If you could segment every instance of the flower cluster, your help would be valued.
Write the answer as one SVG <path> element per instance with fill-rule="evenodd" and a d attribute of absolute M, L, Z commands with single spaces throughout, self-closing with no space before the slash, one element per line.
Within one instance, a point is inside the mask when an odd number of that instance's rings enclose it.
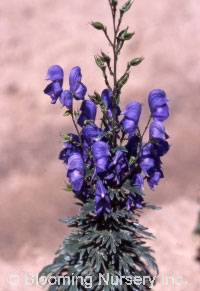
<path fill-rule="evenodd" d="M 97 99 L 90 95 L 90 100 L 85 100 L 87 89 L 85 85 L 81 82 L 82 77 L 80 67 L 77 66 L 72 69 L 69 76 L 69 90 L 63 90 L 63 70 L 58 64 L 50 67 L 47 74 L 47 79 L 52 82 L 45 88 L 44 92 L 50 96 L 54 105 L 59 99 L 62 106 L 66 107 L 74 122 L 77 130 L 77 134 L 71 133 L 63 137 L 65 140 L 64 145 L 59 157 L 64 163 L 67 169 L 67 174 L 71 187 L 78 198 L 88 197 L 93 198 L 95 202 L 95 213 L 98 214 L 104 211 L 109 213 L 113 207 L 117 207 L 116 202 L 110 198 L 110 193 L 114 190 L 122 195 L 118 199 L 127 210 L 134 209 L 143 207 L 144 201 L 142 196 L 140 190 L 144 188 L 144 180 L 146 179 L 149 186 L 153 191 L 155 185 L 157 185 L 160 179 L 164 177 L 161 165 L 161 157 L 167 153 L 169 149 L 168 138 L 163 122 L 169 115 L 168 100 L 164 91 L 158 89 L 151 91 L 148 97 L 148 101 L 151 114 L 149 120 L 149 140 L 143 143 L 144 130 L 143 135 L 139 129 L 138 124 L 142 109 L 141 103 L 134 101 L 128 103 L 122 113 L 118 105 L 113 107 L 113 92 L 109 89 L 104 89 Z M 101 119 L 101 127 L 95 122 L 98 106 L 104 115 Z M 74 119 L 73 99 L 82 101 Z M 113 121 L 113 114 L 117 134 L 116 137 L 117 142 L 113 142 L 113 133 L 111 125 Z M 123 187 L 128 182 L 133 189 L 138 189 L 138 192 L 127 191 L 123 192 Z"/>

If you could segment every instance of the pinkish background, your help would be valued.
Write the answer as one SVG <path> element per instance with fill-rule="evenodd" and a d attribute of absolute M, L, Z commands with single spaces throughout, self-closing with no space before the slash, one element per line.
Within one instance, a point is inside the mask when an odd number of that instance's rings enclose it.
<path fill-rule="evenodd" d="M 68 1 L 64 0 L 31 0 L 1 0 L 0 5 L 0 61 L 1 69 L 0 94 L 0 113 L 1 117 L 0 128 L 0 150 L 1 198 L 0 211 L 1 215 L 0 266 L 0 290 L 4 291 L 21 290 L 42 290 L 42 287 L 32 286 L 24 286 L 23 280 L 26 272 L 38 273 L 44 265 L 51 263 L 57 248 L 69 230 L 57 221 L 60 217 L 72 215 L 79 210 L 74 204 L 73 195 L 61 190 L 65 179 L 65 168 L 57 158 L 61 147 L 60 133 L 74 131 L 70 120 L 63 117 L 59 104 L 51 105 L 48 96 L 43 95 L 43 90 L 47 83 L 44 80 L 48 67 L 53 64 L 58 64 L 64 67 L 66 78 L 63 86 L 68 87 L 68 73 L 73 66 L 80 65 L 83 73 L 83 82 L 88 86 L 88 93 L 92 94 L 95 89 L 99 92 L 105 88 L 101 74 L 96 67 L 93 56 L 103 48 L 109 54 L 110 49 L 102 33 L 91 28 L 89 24 L 90 20 L 103 21 L 110 29 L 111 19 L 107 1 L 81 0 Z M 133 70 L 130 80 L 123 93 L 122 100 L 123 108 L 128 101 L 137 100 L 144 103 L 141 126 L 145 123 L 148 117 L 148 109 L 147 100 L 148 92 L 154 88 L 163 88 L 169 97 L 170 117 L 165 123 L 172 147 L 168 155 L 163 158 L 165 177 L 153 193 L 146 187 L 149 201 L 163 207 L 161 211 L 145 213 L 141 220 L 156 235 L 157 240 L 151 243 L 156 252 L 155 254 L 161 273 L 167 276 L 181 276 L 188 282 L 188 286 L 162 286 L 161 275 L 155 290 L 196 291 L 200 289 L 200 265 L 194 260 L 199 242 L 192 232 L 196 222 L 198 209 L 197 198 L 200 192 L 199 172 L 200 162 L 199 154 L 200 140 L 199 128 L 200 118 L 200 24 L 199 16 L 200 4 L 198 0 L 187 1 L 183 0 L 135 0 L 132 10 L 127 14 L 124 24 L 137 32 L 132 41 L 127 44 L 121 56 L 120 72 L 122 73 L 126 61 L 134 57 L 145 56 L 145 61 Z M 10 286 L 5 279 L 11 273 L 16 273 L 21 276 L 19 286 Z"/>

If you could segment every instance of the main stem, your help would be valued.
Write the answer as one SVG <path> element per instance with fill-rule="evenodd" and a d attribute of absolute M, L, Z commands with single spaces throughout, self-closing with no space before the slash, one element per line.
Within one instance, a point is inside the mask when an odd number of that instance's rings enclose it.
<path fill-rule="evenodd" d="M 112 47 L 113 49 L 114 62 L 113 65 L 113 88 L 112 107 L 112 134 L 113 132 L 112 139 L 112 143 L 115 148 L 116 144 L 116 132 L 115 128 L 116 110 L 116 105 L 117 95 L 116 97 L 117 91 L 117 65 L 118 57 L 116 47 L 117 37 L 117 33 L 119 28 L 120 27 L 116 28 L 116 5 L 112 5 L 112 0 L 109 0 L 109 3 L 111 8 L 113 23 L 114 39 Z"/>

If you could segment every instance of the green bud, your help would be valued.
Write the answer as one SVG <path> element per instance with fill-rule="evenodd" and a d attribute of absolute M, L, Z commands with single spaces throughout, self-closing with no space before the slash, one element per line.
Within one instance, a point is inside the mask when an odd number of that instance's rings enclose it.
<path fill-rule="evenodd" d="M 94 122 L 94 120 L 85 120 L 84 123 L 84 125 L 86 125 Z"/>
<path fill-rule="evenodd" d="M 136 66 L 140 64 L 144 59 L 142 56 L 141 58 L 137 58 L 133 59 L 129 62 L 128 63 L 128 67 L 130 68 L 132 66 Z"/>
<path fill-rule="evenodd" d="M 124 13 L 128 11 L 131 7 L 132 6 L 132 2 L 130 0 L 126 2 L 125 3 L 120 10 L 123 14 Z"/>
<path fill-rule="evenodd" d="M 73 190 L 71 185 L 66 183 L 65 182 L 65 186 L 64 186 L 63 190 L 71 192 Z"/>
<path fill-rule="evenodd" d="M 127 71 L 120 79 L 118 82 L 118 87 L 121 88 L 122 88 L 123 85 L 125 85 L 129 78 L 129 74 Z"/>
<path fill-rule="evenodd" d="M 64 114 L 64 116 L 68 116 L 71 115 L 72 111 L 71 110 L 67 110 Z"/>
<path fill-rule="evenodd" d="M 131 156 L 129 160 L 129 164 L 131 165 L 135 163 L 136 158 L 133 156 Z"/>
<path fill-rule="evenodd" d="M 95 61 L 98 67 L 102 69 L 106 67 L 105 66 L 103 59 L 102 61 L 102 57 L 98 56 L 95 56 Z"/>
<path fill-rule="evenodd" d="M 136 32 L 130 33 L 128 33 L 127 30 L 125 30 L 120 37 L 120 40 L 127 41 L 125 40 L 130 40 L 135 33 Z"/>
<path fill-rule="evenodd" d="M 100 22 L 91 22 L 90 24 L 96 29 L 105 31 L 106 30 L 106 26 L 105 26 Z"/>
<path fill-rule="evenodd" d="M 91 101 L 93 101 L 96 105 L 97 103 L 97 105 L 101 103 L 101 97 L 95 90 L 94 95 L 88 95 Z"/>
<path fill-rule="evenodd" d="M 102 58 L 102 60 L 108 64 L 110 64 L 111 58 L 103 52 L 101 52 Z"/>
<path fill-rule="evenodd" d="M 61 135 L 64 140 L 67 141 L 71 142 L 73 139 L 71 136 L 67 135 Z"/>

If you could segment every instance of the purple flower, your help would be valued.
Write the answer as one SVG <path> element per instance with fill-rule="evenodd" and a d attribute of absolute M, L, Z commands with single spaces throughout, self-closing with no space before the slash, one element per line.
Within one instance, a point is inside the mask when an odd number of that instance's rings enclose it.
<path fill-rule="evenodd" d="M 118 185 L 119 183 L 120 185 L 120 178 L 123 173 L 127 170 L 128 166 L 128 161 L 123 152 L 121 151 L 117 151 L 108 167 L 108 170 L 113 172 L 114 170 L 115 174 L 114 176 Z M 112 173 L 111 173 L 107 176 L 111 178 Z"/>
<path fill-rule="evenodd" d="M 124 111 L 121 113 L 125 115 L 125 116 L 121 122 L 123 128 L 126 133 L 133 134 L 135 131 L 137 127 L 141 112 L 141 103 L 133 101 L 133 102 L 128 103 Z"/>
<path fill-rule="evenodd" d="M 129 134 L 134 134 L 135 131 L 137 127 L 137 125 L 135 121 L 127 118 L 125 117 L 124 117 L 121 122 L 121 124 L 123 128 L 124 131 Z"/>
<path fill-rule="evenodd" d="M 96 106 L 94 102 L 90 100 L 84 100 L 82 103 L 80 110 L 81 110 L 81 113 L 78 119 L 78 123 L 82 128 L 84 124 L 84 121 L 89 120 L 93 120 L 94 122 L 96 115 Z"/>
<path fill-rule="evenodd" d="M 78 66 L 76 66 L 71 69 L 71 70 L 69 78 L 70 90 L 73 95 L 73 97 L 77 100 L 83 100 L 85 95 L 87 91 L 87 89 L 85 85 L 81 83 L 82 76 L 80 67 Z"/>
<path fill-rule="evenodd" d="M 70 90 L 67 90 L 63 91 L 60 97 L 60 103 L 64 106 L 65 106 L 69 109 L 73 108 L 72 107 L 73 97 L 77 100 L 83 100 L 85 95 L 87 91 L 87 89 L 85 85 L 81 83 L 81 77 L 82 79 L 81 70 L 79 66 L 77 66 L 72 68 L 70 73 L 69 80 Z"/>
<path fill-rule="evenodd" d="M 105 172 L 108 164 L 108 158 L 110 155 L 109 149 L 110 149 L 108 144 L 102 141 L 96 141 L 92 146 L 92 150 L 95 167 L 95 173 L 98 173 Z"/>
<path fill-rule="evenodd" d="M 46 80 L 49 80 L 53 81 L 49 84 L 47 86 L 44 90 L 44 93 L 50 96 L 52 100 L 51 103 L 54 104 L 55 104 L 58 98 L 60 97 L 63 90 L 62 87 L 64 74 L 63 73 L 63 69 L 58 65 L 54 65 L 49 68 L 47 73 Z"/>
<path fill-rule="evenodd" d="M 127 152 L 128 150 L 128 155 L 129 157 L 133 156 L 136 157 L 138 149 L 138 145 L 140 144 L 140 140 L 139 137 L 135 136 L 129 136 L 128 142 L 126 146 Z"/>
<path fill-rule="evenodd" d="M 67 90 L 64 90 L 61 95 L 60 98 L 60 102 L 64 107 L 65 105 L 68 109 L 72 109 L 72 97 L 73 99 L 71 91 Z"/>
<path fill-rule="evenodd" d="M 139 173 L 135 174 L 132 176 L 132 184 L 136 186 L 138 188 L 143 190 L 144 188 L 144 180 L 141 174 Z"/>
<path fill-rule="evenodd" d="M 102 130 L 98 128 L 95 124 L 90 124 L 86 125 L 83 129 L 83 137 L 87 142 L 90 145 L 95 141 L 99 140 L 98 139 L 99 134 L 103 131 Z"/>
<path fill-rule="evenodd" d="M 125 109 L 122 113 L 123 114 L 124 114 L 126 118 L 133 120 L 137 123 L 138 123 L 140 117 L 141 111 L 141 103 L 135 101 L 131 101 L 133 102 L 128 103 Z"/>
<path fill-rule="evenodd" d="M 143 197 L 138 194 L 134 194 L 134 196 L 131 192 L 128 196 L 126 203 L 126 209 L 129 210 L 130 210 L 133 205 L 135 207 L 133 208 L 139 209 L 143 208 L 143 205 L 142 204 L 144 200 Z"/>
<path fill-rule="evenodd" d="M 68 160 L 68 174 L 70 183 L 74 191 L 80 191 L 83 185 L 84 181 L 84 163 L 82 158 L 80 154 L 79 153 L 75 153 L 71 155 Z"/>
<path fill-rule="evenodd" d="M 62 67 L 61 67 L 58 65 L 54 65 L 50 67 L 49 67 L 46 78 L 46 80 L 56 81 L 61 80 L 63 80 L 64 76 L 64 73 Z"/>
<path fill-rule="evenodd" d="M 169 115 L 169 109 L 167 104 L 168 100 L 164 91 L 160 89 L 155 89 L 150 92 L 148 98 L 149 106 L 151 111 L 152 117 L 155 119 L 153 120 L 163 121 L 167 119 Z"/>
<path fill-rule="evenodd" d="M 150 126 L 149 133 L 149 135 L 150 139 L 154 139 L 155 143 L 152 145 L 154 152 L 155 155 L 161 156 L 167 153 L 169 149 L 169 145 L 167 141 L 164 140 L 170 137 L 166 134 L 164 125 L 161 122 L 157 121 L 153 121 Z"/>
<path fill-rule="evenodd" d="M 108 89 L 104 89 L 102 92 L 101 97 L 102 101 L 106 104 L 107 110 L 107 114 L 109 118 L 112 118 L 112 91 Z M 117 106 L 116 109 L 116 117 L 120 115 L 121 112 L 119 106 Z"/>
<path fill-rule="evenodd" d="M 80 152 L 80 147 L 78 147 L 75 143 L 79 144 L 79 139 L 77 135 L 73 134 L 70 134 L 68 135 L 72 137 L 72 141 L 65 142 L 63 148 L 60 153 L 59 155 L 59 159 L 63 160 L 65 164 L 66 163 L 67 165 L 69 157 L 73 154 L 78 152 L 79 154 Z"/>
<path fill-rule="evenodd" d="M 95 213 L 98 214 L 102 212 L 102 211 L 106 211 L 108 214 L 110 211 L 110 201 L 109 197 L 107 193 L 107 191 L 101 180 L 98 180 L 96 184 L 96 188 L 95 205 Z"/>
<path fill-rule="evenodd" d="M 149 177 L 147 179 L 148 184 L 152 191 L 153 189 L 154 191 L 154 185 L 158 185 L 160 178 L 163 178 L 164 176 L 162 170 L 158 169 L 152 169 L 149 173 Z"/>

